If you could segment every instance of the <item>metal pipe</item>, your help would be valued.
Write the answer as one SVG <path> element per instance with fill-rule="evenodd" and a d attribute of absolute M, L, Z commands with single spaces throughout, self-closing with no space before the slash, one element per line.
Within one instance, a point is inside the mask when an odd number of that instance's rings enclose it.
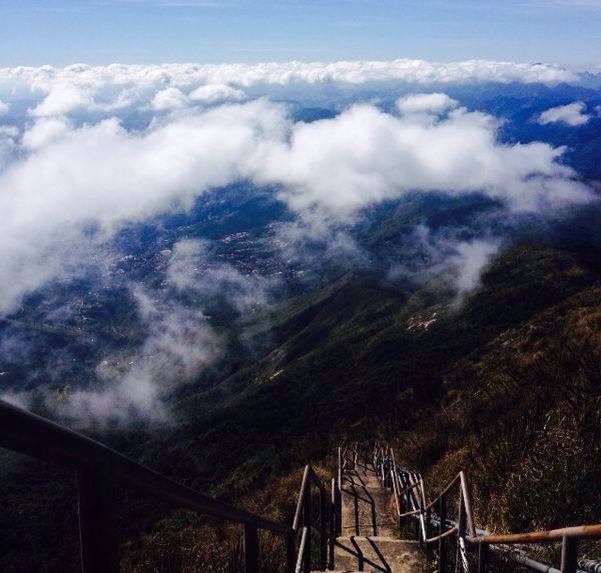
<path fill-rule="evenodd" d="M 473 543 L 506 544 L 548 542 L 561 540 L 565 537 L 583 539 L 592 539 L 601 538 L 601 524 L 585 525 L 564 528 L 546 531 L 539 531 L 524 533 L 501 535 L 470 536 L 468 540 Z"/>
<path fill-rule="evenodd" d="M 259 528 L 281 533 L 287 533 L 289 526 L 272 522 L 249 512 L 226 504 L 176 482 L 138 463 L 94 440 L 27 411 L 18 408 L 0 400 L 0 446 L 47 461 L 78 470 L 94 469 L 105 464 L 110 465 L 113 478 L 115 482 L 152 495 L 167 502 L 196 511 L 200 513 L 241 523 L 255 523 Z"/>
<path fill-rule="evenodd" d="M 305 496 L 309 481 L 310 466 L 306 464 L 303 474 L 301 485 L 298 496 L 296 508 L 292 528 L 294 531 L 298 531 L 300 524 L 301 517 L 303 509 Z"/>

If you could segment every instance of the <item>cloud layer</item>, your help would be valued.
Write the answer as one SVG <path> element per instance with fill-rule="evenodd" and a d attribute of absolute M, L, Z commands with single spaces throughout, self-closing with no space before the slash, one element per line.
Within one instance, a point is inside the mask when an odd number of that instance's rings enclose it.
<path fill-rule="evenodd" d="M 76 267 L 86 249 L 92 251 L 124 226 L 165 213 L 186 210 L 202 192 L 242 180 L 276 187 L 279 197 L 300 220 L 323 229 L 332 224 L 352 222 L 361 209 L 415 190 L 440 191 L 455 195 L 481 192 L 517 211 L 539 212 L 591 200 L 590 189 L 575 180 L 574 171 L 558 162 L 564 150 L 541 143 L 502 145 L 495 139 L 499 123 L 493 116 L 469 111 L 444 94 L 417 94 L 397 101 L 398 112 L 386 113 L 374 105 L 353 105 L 335 117 L 311 123 L 293 122 L 286 107 L 263 99 L 202 109 L 184 108 L 156 117 L 144 130 L 126 130 L 116 117 L 75 125 L 63 116 L 46 117 L 52 106 L 34 110 L 35 118 L 22 133 L 4 131 L 4 169 L 0 171 L 0 211 L 4 215 L 0 246 L 0 312 L 10 312 L 23 296 L 62 274 L 68 266 Z M 176 107 L 171 93 L 159 107 Z"/>
<path fill-rule="evenodd" d="M 0 85 L 20 85 L 35 90 L 46 91 L 48 86 L 75 85 L 94 91 L 109 87 L 134 87 L 140 90 L 158 86 L 186 88 L 205 85 L 249 87 L 259 85 L 288 85 L 298 83 L 338 83 L 359 84 L 369 82 L 398 81 L 423 84 L 429 83 L 512 82 L 555 84 L 562 82 L 575 82 L 579 78 L 573 72 L 547 64 L 533 64 L 479 60 L 444 63 L 405 59 L 388 61 L 343 61 L 328 63 L 319 62 L 307 63 L 300 62 L 243 64 L 189 64 L 129 65 L 115 64 L 104 66 L 73 65 L 65 68 L 56 68 L 51 66 L 6 68 L 0 69 Z"/>
<path fill-rule="evenodd" d="M 396 105 L 403 112 L 399 115 L 386 113 L 371 105 L 355 105 L 333 119 L 293 125 L 288 140 L 277 145 L 261 158 L 260 167 L 254 175 L 258 181 L 285 186 L 280 196 L 294 210 L 304 216 L 308 214 L 340 219 L 354 214 L 361 208 L 389 199 L 394 199 L 411 190 L 442 191 L 452 194 L 480 192 L 506 203 L 513 211 L 539 211 L 589 199 L 587 187 L 572 180 L 573 171 L 557 162 L 564 150 L 541 143 L 502 145 L 497 142 L 496 133 L 500 123 L 490 115 L 458 108 L 446 114 L 439 111 L 458 104 L 441 93 L 403 98 Z"/>
<path fill-rule="evenodd" d="M 115 256 L 113 237 L 126 227 L 189 209 L 201 194 L 241 182 L 273 194 L 290 210 L 285 223 L 279 222 L 274 243 L 280 243 L 284 260 L 301 257 L 309 268 L 316 257 L 364 261 L 369 255 L 351 239 L 348 228 L 361 220 L 365 210 L 415 191 L 440 192 L 455 196 L 482 193 L 508 212 L 544 213 L 594 200 L 592 192 L 562 160 L 564 149 L 543 143 L 503 144 L 498 141 L 499 120 L 488 114 L 471 111 L 444 93 L 440 84 L 493 81 L 553 83 L 575 79 L 571 73 L 549 66 L 476 61 L 446 64 L 399 60 L 392 62 L 340 62 L 331 64 L 195 65 L 15 68 L 0 70 L 0 289 L 0 317 L 14 312 L 27 295 L 56 280 L 68 282 L 93 265 L 101 266 Z M 101 387 L 75 390 L 59 403 L 60 414 L 96 423 L 127 421 L 133 415 L 166 421 L 163 398 L 169 387 L 191 378 L 221 355 L 222 342 L 207 319 L 207 300 L 224 300 L 233 313 L 244 313 L 267 303 L 274 280 L 248 275 L 212 257 L 208 243 L 184 238 L 174 245 L 158 283 L 128 285 L 147 337 L 133 355 L 111 356 L 96 369 Z M 340 106 L 336 116 L 307 123 L 293 119 L 294 108 L 271 100 L 255 87 L 306 84 L 357 84 L 392 80 L 414 84 L 439 84 L 433 92 L 423 87 L 387 106 L 371 103 Z M 413 241 L 430 262 L 423 274 L 448 273 L 459 295 L 476 287 L 482 269 L 501 246 L 495 237 L 437 237 L 419 226 Z M 541 119 L 579 125 L 586 117 L 581 103 L 545 111 Z M 399 276 L 412 270 L 398 267 Z"/>
<path fill-rule="evenodd" d="M 554 107 L 547 110 L 540 115 L 538 119 L 538 122 L 543 125 L 554 123 L 562 123 L 572 127 L 584 125 L 593 117 L 584 113 L 586 109 L 586 105 L 582 102 L 575 102 L 570 104 Z"/>

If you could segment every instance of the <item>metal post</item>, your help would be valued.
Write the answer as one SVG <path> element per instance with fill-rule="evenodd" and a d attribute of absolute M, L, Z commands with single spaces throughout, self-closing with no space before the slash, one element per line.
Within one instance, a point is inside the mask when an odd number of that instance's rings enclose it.
<path fill-rule="evenodd" d="M 327 518 L 326 510 L 327 512 L 327 507 L 325 491 L 320 488 L 319 491 L 319 513 L 320 521 L 319 525 L 320 535 L 320 568 L 322 571 L 326 569 L 327 557 Z"/>
<path fill-rule="evenodd" d="M 78 501 L 81 554 L 82 567 L 83 573 L 119 573 L 119 553 L 113 483 L 111 468 L 107 463 L 97 467 L 78 470 Z"/>
<path fill-rule="evenodd" d="M 408 503 L 406 492 L 401 495 L 403 496 L 399 495 L 400 508 L 400 514 L 405 513 L 411 509 Z M 408 517 L 403 518 L 399 517 L 399 530 L 403 536 L 404 535 L 408 534 L 407 522 L 412 518 Z M 399 482 L 402 489 L 406 488 L 407 484 L 406 473 L 403 471 L 399 473 Z"/>
<path fill-rule="evenodd" d="M 576 573 L 577 567 L 578 540 L 573 537 L 564 536 L 562 542 L 561 571 L 561 573 Z"/>
<path fill-rule="evenodd" d="M 484 543 L 480 543 L 478 547 L 478 573 L 486 573 L 487 568 L 488 554 L 488 544 Z"/>
<path fill-rule="evenodd" d="M 464 570 L 464 560 L 466 557 L 464 548 L 466 527 L 466 517 L 465 506 L 463 496 L 460 490 L 459 499 L 459 503 L 457 525 L 457 543 L 456 548 L 455 571 L 457 573 Z"/>
<path fill-rule="evenodd" d="M 258 538 L 257 527 L 255 523 L 245 523 L 244 528 L 244 569 L 245 573 L 258 573 L 258 561 L 259 557 L 258 544 Z"/>
<path fill-rule="evenodd" d="M 423 548 L 425 541 L 423 533 L 425 532 L 425 523 L 423 522 L 424 518 L 424 510 L 423 503 L 420 497 L 419 504 L 419 510 L 417 524 L 417 538 L 419 545 Z M 422 528 L 422 522 L 424 526 Z"/>
<path fill-rule="evenodd" d="M 336 513 L 337 513 L 336 479 L 331 479 L 331 497 L 329 506 L 330 510 L 330 519 L 329 542 L 329 550 L 328 569 L 333 570 L 334 568 L 334 555 L 335 541 L 337 534 L 338 522 Z"/>
<path fill-rule="evenodd" d="M 431 526 L 430 522 L 431 518 L 431 509 L 427 507 L 425 514 L 425 540 L 424 538 L 425 549 L 427 554 L 429 551 L 430 544 L 426 543 L 427 538 L 428 540 L 431 536 Z"/>
<path fill-rule="evenodd" d="M 439 537 L 438 546 L 438 573 L 444 573 L 446 566 L 446 559 L 444 543 L 445 543 L 445 539 L 442 537 Z M 445 530 L 446 524 L 446 500 L 444 495 L 441 495 L 439 502 L 439 516 L 440 520 L 439 529 L 439 535 L 442 536 Z"/>
<path fill-rule="evenodd" d="M 296 564 L 296 533 L 293 531 L 291 531 L 286 534 L 286 560 L 287 566 L 286 573 L 294 573 Z"/>
<path fill-rule="evenodd" d="M 303 563 L 303 567 L 304 573 L 310 573 L 311 569 L 311 537 L 312 517 L 311 488 L 310 481 L 308 481 L 305 496 L 303 512 L 303 524 L 307 529 L 305 552 Z"/>

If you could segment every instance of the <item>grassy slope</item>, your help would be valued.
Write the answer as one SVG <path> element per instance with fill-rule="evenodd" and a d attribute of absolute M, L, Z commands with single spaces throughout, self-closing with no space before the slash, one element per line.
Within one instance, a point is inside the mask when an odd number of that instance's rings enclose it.
<path fill-rule="evenodd" d="M 258 349 L 256 359 L 208 390 L 189 391 L 174 404 L 181 423 L 160 435 L 141 432 L 105 438 L 149 465 L 188 484 L 282 518 L 288 514 L 287 502 L 297 485 L 298 467 L 307 460 L 325 461 L 335 444 L 346 437 L 365 439 L 378 435 L 398 442 L 407 463 L 417 466 L 436 482 L 466 464 L 477 487 L 478 518 L 509 529 L 590 519 L 595 510 L 593 490 L 599 462 L 584 445 L 597 436 L 599 395 L 594 368 L 599 366 L 598 271 L 581 256 L 528 244 L 501 256 L 485 276 L 482 287 L 461 305 L 452 304 L 431 286 L 409 295 L 369 275 L 347 274 L 317 293 L 293 301 L 251 325 L 257 335 L 270 331 L 271 340 L 266 350 Z M 191 539 L 190 521 L 179 517 L 163 522 L 142 552 L 137 547 L 130 552 L 139 556 L 158 546 L 157 536 L 177 533 Z M 19 506 L 24 495 L 16 485 L 10 489 L 5 527 L 12 521 L 22 531 L 31 513 Z M 129 501 L 123 512 L 127 522 L 142 517 L 148 522 L 161 511 Z M 569 513 L 565 483 L 576 477 L 581 485 Z M 410 318 L 429 318 L 436 311 L 439 319 L 428 328 L 408 328 Z M 521 514 L 512 509 L 518 495 L 533 500 Z M 551 513 L 550 492 L 560 488 L 563 502 Z M 28 496 L 47 486 L 43 479 L 29 485 Z M 549 462 L 551 451 L 562 451 L 560 462 Z M 588 357 L 586 368 L 576 365 L 574 356 Z M 42 524 L 51 520 L 48 510 L 37 515 Z M 71 506 L 65 502 L 57 515 L 67 516 Z M 19 548 L 19 539 L 12 533 L 10 548 Z M 536 490 L 548 503 L 537 502 Z"/>

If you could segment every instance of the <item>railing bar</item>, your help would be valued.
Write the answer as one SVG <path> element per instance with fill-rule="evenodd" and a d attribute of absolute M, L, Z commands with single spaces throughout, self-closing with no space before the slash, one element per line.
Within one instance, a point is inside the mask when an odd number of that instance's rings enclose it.
<path fill-rule="evenodd" d="M 447 494 L 449 490 L 453 487 L 460 478 L 460 474 L 457 474 L 457 476 L 451 480 L 437 497 L 428 504 L 428 507 L 432 507 L 443 495 Z"/>
<path fill-rule="evenodd" d="M 310 466 L 306 465 L 304 469 L 301 485 L 299 492 L 292 528 L 294 531 L 298 531 L 300 525 L 300 521 L 301 517 L 306 493 L 309 483 Z"/>
<path fill-rule="evenodd" d="M 577 567 L 578 538 L 566 536 L 563 537 L 562 543 L 561 566 L 561 573 L 576 573 Z"/>
<path fill-rule="evenodd" d="M 468 541 L 475 543 L 504 544 L 526 543 L 547 542 L 556 541 L 561 539 L 565 536 L 572 538 L 587 539 L 592 539 L 601 538 L 601 524 L 568 527 L 546 531 L 539 531 L 524 533 L 501 535 L 468 536 Z"/>
<path fill-rule="evenodd" d="M 411 490 L 419 486 L 420 484 L 421 483 L 417 482 L 406 487 L 402 490 L 401 491 L 399 495 L 403 495 L 407 493 Z"/>
<path fill-rule="evenodd" d="M 454 527 L 448 530 L 447 530 L 443 533 L 431 538 L 426 539 L 425 542 L 428 543 L 432 543 L 440 540 L 450 536 L 456 534 L 458 531 L 457 527 Z"/>
<path fill-rule="evenodd" d="M 400 515 L 399 517 L 405 517 L 412 516 L 416 515 L 420 513 L 420 509 L 416 509 L 418 510 L 414 510 L 407 512 L 406 512 Z"/>
<path fill-rule="evenodd" d="M 464 471 L 460 471 L 460 479 L 461 489 L 463 496 L 465 510 L 467 523 L 467 528 L 470 536 L 475 536 L 476 534 L 474 523 L 472 507 L 471 506 L 471 501 L 467 485 L 467 482 Z"/>
<path fill-rule="evenodd" d="M 299 546 L 298 554 L 295 569 L 295 573 L 302 573 L 304 560 L 304 555 L 306 547 L 308 527 L 303 527 L 302 530 L 301 540 Z"/>
<path fill-rule="evenodd" d="M 0 400 L 0 446 L 45 460 L 79 470 L 94 468 L 106 463 L 110 465 L 113 478 L 115 482 L 152 495 L 160 499 L 207 515 L 241 523 L 256 523 L 259 528 L 281 533 L 285 533 L 289 530 L 288 526 L 272 522 L 261 517 L 211 498 L 160 474 L 149 468 L 138 463 L 94 440 L 41 417 L 6 403 Z"/>

